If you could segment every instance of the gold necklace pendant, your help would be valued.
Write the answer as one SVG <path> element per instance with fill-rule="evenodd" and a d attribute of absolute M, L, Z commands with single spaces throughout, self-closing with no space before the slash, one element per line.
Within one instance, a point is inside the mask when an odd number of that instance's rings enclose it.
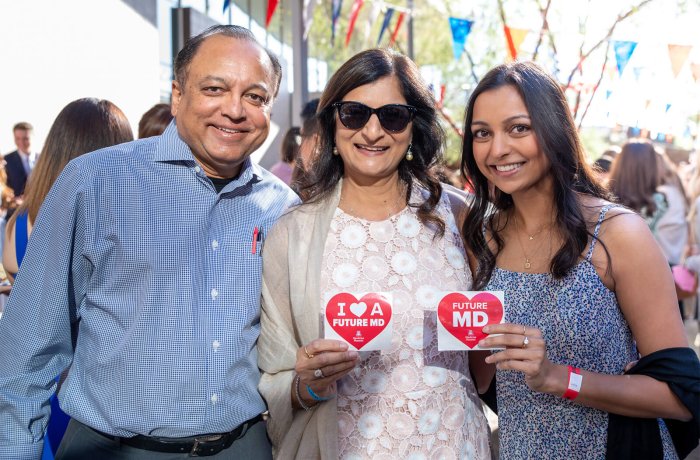
<path fill-rule="evenodd" d="M 531 264 L 529 258 L 525 257 L 524 269 L 529 270 L 531 269 Z"/>

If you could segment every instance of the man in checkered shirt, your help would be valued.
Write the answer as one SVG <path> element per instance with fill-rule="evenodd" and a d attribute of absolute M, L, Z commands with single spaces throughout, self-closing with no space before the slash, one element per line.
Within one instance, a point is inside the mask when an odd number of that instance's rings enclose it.
<path fill-rule="evenodd" d="M 255 345 L 259 331 L 260 278 L 265 235 L 283 211 L 298 200 L 291 190 L 275 177 L 250 161 L 249 156 L 268 138 L 271 105 L 280 85 L 281 69 L 277 59 L 256 42 L 249 30 L 235 26 L 216 26 L 191 39 L 176 57 L 172 104 L 174 120 L 162 135 L 88 153 L 68 164 L 50 192 L 39 215 L 13 292 L 0 323 L 0 459 L 39 459 L 50 410 L 48 402 L 57 387 L 55 378 L 67 370 L 58 395 L 61 406 L 72 418 L 56 458 L 152 459 L 210 455 L 216 458 L 271 458 L 270 448 L 261 417 L 266 405 L 257 391 L 259 375 Z"/>

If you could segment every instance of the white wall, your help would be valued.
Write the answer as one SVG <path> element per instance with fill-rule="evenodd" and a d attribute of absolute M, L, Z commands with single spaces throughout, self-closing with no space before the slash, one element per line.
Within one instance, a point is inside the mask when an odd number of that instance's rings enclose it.
<path fill-rule="evenodd" d="M 157 29 L 120 0 L 0 0 L 0 99 L 0 152 L 4 154 L 15 149 L 11 128 L 17 121 L 28 121 L 34 125 L 35 133 L 32 150 L 39 151 L 55 117 L 66 104 L 81 97 L 95 97 L 110 100 L 123 110 L 130 121 L 136 137 L 138 121 L 145 111 L 160 100 L 160 72 L 159 35 Z"/>

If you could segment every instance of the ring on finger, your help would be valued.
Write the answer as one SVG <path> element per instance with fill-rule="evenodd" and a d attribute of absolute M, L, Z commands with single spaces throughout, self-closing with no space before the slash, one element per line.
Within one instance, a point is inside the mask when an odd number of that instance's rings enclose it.
<path fill-rule="evenodd" d="M 304 352 L 306 355 L 308 359 L 310 359 L 314 357 L 314 355 L 308 352 L 309 351 L 307 349 L 305 345 L 304 348 Z"/>
<path fill-rule="evenodd" d="M 523 326 L 523 330 L 522 335 L 525 336 L 526 334 L 526 330 L 524 324 Z"/>
<path fill-rule="evenodd" d="M 321 369 L 319 368 L 314 371 L 314 376 L 317 378 L 325 378 L 325 377 Z"/>
<path fill-rule="evenodd" d="M 522 348 L 526 348 L 529 343 L 529 338 L 526 336 L 525 335 L 523 340 L 522 347 Z"/>

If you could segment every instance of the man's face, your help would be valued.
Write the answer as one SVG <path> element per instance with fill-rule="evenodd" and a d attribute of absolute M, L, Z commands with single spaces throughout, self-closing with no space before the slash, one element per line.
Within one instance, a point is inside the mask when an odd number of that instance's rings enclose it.
<path fill-rule="evenodd" d="M 275 87 L 275 79 L 272 64 L 265 51 L 254 43 L 222 35 L 213 35 L 203 41 L 186 71 L 186 80 L 183 87 L 177 81 L 173 82 L 172 112 L 175 117 L 179 135 L 191 149 L 198 163 L 209 177 L 229 178 L 237 175 L 244 160 L 264 142 L 269 133 L 270 113 Z"/>
<path fill-rule="evenodd" d="M 31 141 L 31 137 L 32 133 L 31 130 L 19 129 L 14 130 L 14 141 L 16 146 L 18 150 L 24 153 L 30 153 Z"/>

